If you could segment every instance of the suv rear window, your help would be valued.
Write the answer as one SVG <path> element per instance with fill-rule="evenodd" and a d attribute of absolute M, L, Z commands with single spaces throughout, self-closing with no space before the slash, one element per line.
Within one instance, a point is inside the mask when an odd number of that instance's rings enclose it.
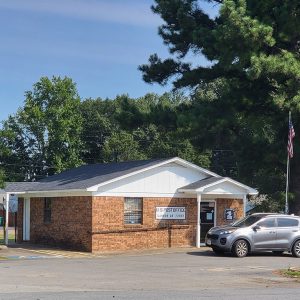
<path fill-rule="evenodd" d="M 278 227 L 295 227 L 299 226 L 299 224 L 298 220 L 294 219 L 284 218 L 277 218 L 277 221 Z"/>

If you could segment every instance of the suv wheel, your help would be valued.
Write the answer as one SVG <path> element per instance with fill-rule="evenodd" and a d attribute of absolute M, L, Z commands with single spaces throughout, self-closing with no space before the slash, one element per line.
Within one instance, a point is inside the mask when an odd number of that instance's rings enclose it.
<path fill-rule="evenodd" d="M 248 243 L 244 240 L 238 240 L 233 244 L 232 251 L 233 255 L 235 255 L 237 257 L 242 257 L 240 258 L 247 256 L 248 252 L 249 252 L 249 248 Z"/>
<path fill-rule="evenodd" d="M 300 255 L 300 240 L 297 240 L 294 244 L 292 250 L 292 254 L 294 257 L 298 257 L 299 259 Z"/>

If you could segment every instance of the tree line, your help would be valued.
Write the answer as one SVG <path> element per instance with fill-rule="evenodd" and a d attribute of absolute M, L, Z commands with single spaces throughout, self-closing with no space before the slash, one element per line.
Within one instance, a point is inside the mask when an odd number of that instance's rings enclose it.
<path fill-rule="evenodd" d="M 2 181 L 35 181 L 70 168 L 86 164 L 178 156 L 224 176 L 232 177 L 257 188 L 271 199 L 278 201 L 278 208 L 282 205 L 284 186 L 284 172 L 285 162 L 284 139 L 280 139 L 281 132 L 286 131 L 279 124 L 265 118 L 258 119 L 248 114 L 234 111 L 230 103 L 230 96 L 226 81 L 219 80 L 201 87 L 194 94 L 187 96 L 179 92 L 166 93 L 162 95 L 148 94 L 140 98 L 134 99 L 122 94 L 114 99 L 81 99 L 72 78 L 44 77 L 33 85 L 32 90 L 26 92 L 23 106 L 14 114 L 3 121 L 0 133 L 0 174 Z"/>

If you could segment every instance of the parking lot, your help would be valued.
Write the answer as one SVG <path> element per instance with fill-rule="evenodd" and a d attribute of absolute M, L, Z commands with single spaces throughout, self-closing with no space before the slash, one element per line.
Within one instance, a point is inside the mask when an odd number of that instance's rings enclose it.
<path fill-rule="evenodd" d="M 6 250 L 0 250 L 0 299 L 216 299 L 280 299 L 284 297 L 290 299 L 299 299 L 300 285 L 297 281 L 279 276 L 275 271 L 293 266 L 300 266 L 300 259 L 296 259 L 287 254 L 276 256 L 269 254 L 252 255 L 242 259 L 236 258 L 229 255 L 219 256 L 214 255 L 208 248 L 195 249 L 195 248 L 134 252 L 119 254 L 91 255 L 86 253 L 63 251 L 52 249 L 26 249 L 15 248 Z"/>

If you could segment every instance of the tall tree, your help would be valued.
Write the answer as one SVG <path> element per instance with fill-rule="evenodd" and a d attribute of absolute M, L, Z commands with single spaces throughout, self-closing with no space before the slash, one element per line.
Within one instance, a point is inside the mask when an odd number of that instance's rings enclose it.
<path fill-rule="evenodd" d="M 118 162 L 121 161 L 134 160 L 145 159 L 145 156 L 139 148 L 138 144 L 130 133 L 123 131 L 118 132 L 114 132 L 106 141 L 104 145 L 104 150 L 103 148 L 104 153 L 105 161 L 109 162 L 110 161 Z"/>
<path fill-rule="evenodd" d="M 171 78 L 175 87 L 194 87 L 204 82 L 208 82 L 221 77 L 234 80 L 239 80 L 244 83 L 260 85 L 264 83 L 268 85 L 260 92 L 264 94 L 276 90 L 276 79 L 281 83 L 289 81 L 291 75 L 296 79 L 298 75 L 297 68 L 299 62 L 297 58 L 299 45 L 298 36 L 300 23 L 297 17 L 300 9 L 297 1 L 263 1 L 247 0 L 201 1 L 205 2 L 214 2 L 219 4 L 219 14 L 216 18 L 212 18 L 201 9 L 197 0 L 156 0 L 156 5 L 152 7 L 153 11 L 161 16 L 166 23 L 159 28 L 159 33 L 173 57 L 162 60 L 155 54 L 150 57 L 149 64 L 140 66 L 145 82 L 157 82 L 163 84 Z M 205 66 L 198 66 L 197 60 L 188 62 L 182 58 L 187 58 L 191 51 L 195 54 L 202 53 L 212 64 Z M 272 75 L 272 80 L 265 75 Z"/>
<path fill-rule="evenodd" d="M 1 143 L 7 147 L 11 153 L 8 159 L 4 159 L 4 165 L 9 166 L 13 157 L 17 158 L 14 163 L 19 171 L 20 179 L 27 180 L 32 180 L 48 174 L 52 174 L 73 167 L 80 165 L 82 161 L 80 157 L 81 143 L 82 118 L 80 112 L 80 100 L 75 85 L 71 79 L 66 77 L 65 78 L 55 77 L 51 79 L 44 77 L 33 86 L 33 90 L 25 92 L 25 98 L 24 107 L 20 108 L 15 116 L 11 116 L 8 120 L 4 122 L 1 134 Z"/>
<path fill-rule="evenodd" d="M 284 173 L 284 163 L 286 155 L 287 117 L 288 110 L 292 110 L 296 131 L 300 133 L 297 116 L 300 108 L 300 90 L 299 86 L 300 72 L 300 34 L 300 6 L 297 0 L 286 1 L 226 0 L 212 0 L 208 1 L 186 0 L 157 0 L 152 8 L 154 12 L 160 15 L 165 22 L 159 29 L 159 33 L 170 52 L 171 57 L 161 60 L 156 53 L 149 58 L 149 64 L 140 66 L 145 81 L 151 83 L 156 82 L 162 85 L 171 80 L 175 88 L 189 87 L 194 90 L 202 90 L 204 85 L 220 80 L 225 80 L 229 93 L 222 97 L 223 107 L 219 106 L 220 102 L 210 105 L 211 109 L 231 112 L 232 117 L 220 116 L 218 124 L 225 124 L 216 132 L 217 136 L 228 136 L 222 131 L 226 128 L 239 128 L 234 134 L 229 134 L 230 139 L 242 133 L 251 137 L 248 141 L 251 149 L 258 141 L 257 137 L 262 137 L 254 152 L 249 153 L 242 145 L 244 160 L 247 154 L 253 156 L 261 146 L 265 150 L 262 163 L 266 164 L 266 171 L 274 162 L 273 169 L 281 169 L 280 174 Z M 300 173 L 299 162 L 300 156 L 296 150 L 296 156 L 292 164 L 292 188 L 300 204 L 300 188 L 299 183 Z M 199 2 L 211 2 L 220 10 L 216 17 L 209 16 L 200 6 Z M 199 64 L 197 54 L 201 54 L 211 63 L 204 65 Z M 248 130 L 240 131 L 238 122 L 242 117 L 244 125 L 249 126 Z M 260 124 L 270 129 L 262 134 Z M 230 147 L 237 146 L 234 142 L 230 142 Z M 267 132 L 271 133 L 268 144 Z M 276 155 L 273 151 L 279 151 L 281 155 Z M 267 176 L 265 171 L 260 176 Z M 283 180 L 282 176 L 276 178 Z"/>
<path fill-rule="evenodd" d="M 103 100 L 100 98 L 94 99 L 87 99 L 81 103 L 81 114 L 83 121 L 82 125 L 83 127 L 81 136 L 82 144 L 82 152 L 81 156 L 83 161 L 88 164 L 95 163 L 104 162 L 105 160 L 103 149 L 105 141 L 111 136 L 114 131 L 118 130 L 119 126 L 115 120 L 116 111 L 117 107 L 116 103 L 112 100 Z"/>

